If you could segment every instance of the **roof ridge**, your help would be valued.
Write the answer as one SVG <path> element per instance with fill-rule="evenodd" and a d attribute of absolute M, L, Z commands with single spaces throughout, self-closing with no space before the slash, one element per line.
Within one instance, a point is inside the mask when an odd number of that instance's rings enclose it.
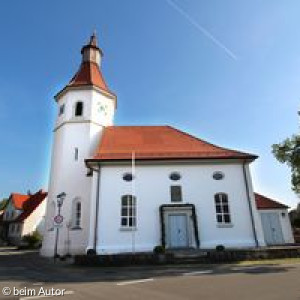
<path fill-rule="evenodd" d="M 21 214 L 12 222 L 21 222 L 23 221 L 30 216 L 33 212 L 46 198 L 48 194 L 49 193 L 45 192 L 41 189 L 42 190 L 38 190 L 35 194 L 32 194 L 28 200 L 23 203 L 22 207 L 22 211 Z"/>
<path fill-rule="evenodd" d="M 13 193 L 10 194 L 13 195 L 24 196 L 28 196 L 28 194 L 25 194 L 13 192 Z"/>
<path fill-rule="evenodd" d="M 254 192 L 254 195 L 260 197 L 264 198 L 266 200 L 277 204 L 284 207 L 288 208 L 290 207 L 282 202 L 284 201 L 278 200 L 280 201 L 271 198 L 269 197 L 256 192 Z"/>
<path fill-rule="evenodd" d="M 210 145 L 214 147 L 218 148 L 222 150 L 229 151 L 231 151 L 235 153 L 240 154 L 252 156 L 256 158 L 258 158 L 258 156 L 251 153 L 239 151 L 240 150 L 235 150 L 228 148 L 222 147 L 207 141 L 203 139 L 197 137 L 193 135 L 181 130 L 169 125 L 166 126 L 176 131 L 189 137 L 197 141 L 201 141 L 202 142 Z"/>
<path fill-rule="evenodd" d="M 135 127 L 153 127 L 151 128 L 156 127 L 168 127 L 168 125 L 113 125 L 109 126 L 106 126 L 106 128 L 120 128 L 124 127 L 123 128 L 133 127 L 137 128 Z"/>

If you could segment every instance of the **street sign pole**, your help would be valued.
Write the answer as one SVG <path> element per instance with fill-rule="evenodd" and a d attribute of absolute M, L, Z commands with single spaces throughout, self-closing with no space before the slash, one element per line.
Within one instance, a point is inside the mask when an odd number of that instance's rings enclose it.
<path fill-rule="evenodd" d="M 54 218 L 54 225 L 56 228 L 55 244 L 54 251 L 54 262 L 59 257 L 58 252 L 59 233 L 59 228 L 62 227 L 63 217 L 60 213 L 61 212 L 61 208 L 63 204 L 64 198 L 65 200 L 66 194 L 64 193 L 60 193 L 62 194 L 57 195 L 57 201 L 58 213 Z"/>

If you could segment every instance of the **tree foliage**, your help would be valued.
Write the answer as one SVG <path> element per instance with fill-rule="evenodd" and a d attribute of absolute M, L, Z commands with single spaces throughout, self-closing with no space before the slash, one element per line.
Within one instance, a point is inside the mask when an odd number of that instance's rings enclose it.
<path fill-rule="evenodd" d="M 38 231 L 35 231 L 30 234 L 24 235 L 22 239 L 28 246 L 30 248 L 34 248 L 38 246 L 42 241 L 42 237 Z"/>
<path fill-rule="evenodd" d="M 5 209 L 8 203 L 8 199 L 4 198 L 1 200 L 0 201 L 0 211 Z"/>
<path fill-rule="evenodd" d="M 279 162 L 287 164 L 291 169 L 291 179 L 292 189 L 300 196 L 300 135 L 294 135 L 290 138 L 286 138 L 282 143 L 272 145 L 272 151 L 274 155 Z"/>

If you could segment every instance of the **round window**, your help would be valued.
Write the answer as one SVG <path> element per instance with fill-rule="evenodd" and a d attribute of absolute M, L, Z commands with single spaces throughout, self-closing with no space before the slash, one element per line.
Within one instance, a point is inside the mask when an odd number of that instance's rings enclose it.
<path fill-rule="evenodd" d="M 219 171 L 215 172 L 213 174 L 213 179 L 218 180 L 222 180 L 224 177 L 224 173 L 223 173 Z"/>
<path fill-rule="evenodd" d="M 123 176 L 123 180 L 125 181 L 129 181 L 128 182 L 133 180 L 133 176 L 132 173 L 125 173 Z"/>
<path fill-rule="evenodd" d="M 169 176 L 170 179 L 174 181 L 180 180 L 181 179 L 181 175 L 177 172 L 172 172 Z"/>

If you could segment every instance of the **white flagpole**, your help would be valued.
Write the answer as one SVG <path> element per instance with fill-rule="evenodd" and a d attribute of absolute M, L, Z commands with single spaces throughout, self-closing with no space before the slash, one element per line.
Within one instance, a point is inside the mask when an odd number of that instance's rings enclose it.
<path fill-rule="evenodd" d="M 132 215 L 132 216 L 135 223 L 132 225 L 134 225 L 132 229 L 132 253 L 135 254 L 135 232 L 137 224 L 137 202 L 135 194 L 135 182 L 136 178 L 135 169 L 135 153 L 133 150 L 132 155 L 132 174 L 133 178 L 132 183 L 132 201 L 135 201 L 131 203 L 134 204 L 132 208 L 136 209 Z"/>

